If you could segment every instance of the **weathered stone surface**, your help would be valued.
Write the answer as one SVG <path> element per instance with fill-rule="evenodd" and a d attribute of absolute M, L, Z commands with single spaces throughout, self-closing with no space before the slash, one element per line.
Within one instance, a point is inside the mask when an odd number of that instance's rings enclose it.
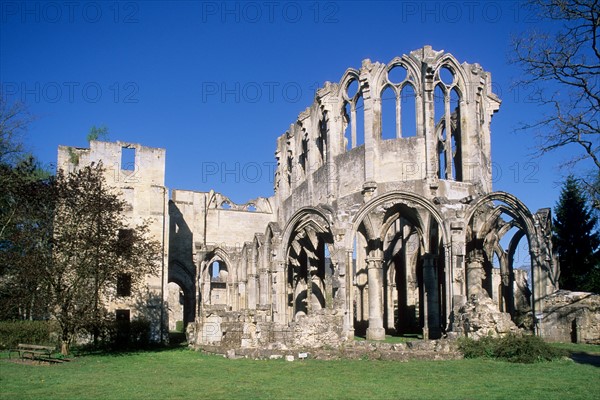
<path fill-rule="evenodd" d="M 551 341 L 600 344 L 600 295 L 591 293 L 560 290 L 544 298 L 544 311 L 539 325 L 544 337 Z"/>
<path fill-rule="evenodd" d="M 365 59 L 359 69 L 349 68 L 336 83 L 328 82 L 317 91 L 313 102 L 276 140 L 273 196 L 236 204 L 221 193 L 174 190 L 165 216 L 164 150 L 139 148 L 139 182 L 115 184 L 132 203 L 135 217 L 154 217 L 154 235 L 165 240 L 165 273 L 162 282 L 149 277 L 155 293 L 163 293 L 162 308 L 169 300 L 165 286 L 170 281 L 180 286 L 183 299 L 183 317 L 191 347 L 243 351 L 254 357 L 286 354 L 304 348 L 317 349 L 315 357 L 329 357 L 327 350 L 349 347 L 349 354 L 369 350 L 379 358 L 383 348 L 369 344 L 352 346 L 355 335 L 381 341 L 388 335 L 420 335 L 428 339 L 469 335 L 502 335 L 516 330 L 510 316 L 525 328 L 534 329 L 532 315 L 543 308 L 542 298 L 557 290 L 558 268 L 552 254 L 550 209 L 533 213 L 512 194 L 492 191 L 491 139 L 490 122 L 501 101 L 492 90 L 491 75 L 477 64 L 461 63 L 453 55 L 425 46 L 384 64 Z M 81 164 L 106 159 L 110 165 L 123 152 L 123 145 L 92 141 L 90 149 L 76 149 Z M 521 239 L 529 241 L 532 270 L 528 276 L 514 268 L 515 254 Z M 424 344 L 397 344 L 390 357 L 410 351 L 439 354 Z M 518 230 L 504 249 L 500 240 L 514 228 Z M 70 167 L 68 149 L 59 149 L 59 159 Z M 390 73 L 393 69 L 401 74 L 398 82 Z M 167 308 L 158 313 L 172 319 Z"/>
<path fill-rule="evenodd" d="M 468 337 L 476 339 L 487 336 L 498 337 L 511 333 L 515 334 L 520 331 L 511 319 L 510 314 L 498 311 L 497 306 L 490 298 L 484 295 L 474 296 L 464 305 L 459 308 L 456 313 L 453 328 L 454 331 L 461 333 Z"/>

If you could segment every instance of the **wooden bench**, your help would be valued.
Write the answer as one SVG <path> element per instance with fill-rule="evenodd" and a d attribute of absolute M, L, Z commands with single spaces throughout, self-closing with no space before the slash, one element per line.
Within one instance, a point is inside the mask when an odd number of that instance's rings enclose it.
<path fill-rule="evenodd" d="M 52 361 L 56 360 L 51 357 L 56 348 L 52 346 L 45 346 L 30 344 L 23 344 L 19 343 L 16 349 L 9 350 L 9 358 L 11 358 L 11 352 L 19 353 L 20 358 L 23 359 L 28 358 L 41 361 Z"/>

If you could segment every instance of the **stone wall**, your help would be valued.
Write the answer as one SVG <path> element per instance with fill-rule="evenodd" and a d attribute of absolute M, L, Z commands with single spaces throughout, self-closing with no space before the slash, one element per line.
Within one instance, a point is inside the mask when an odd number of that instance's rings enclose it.
<path fill-rule="evenodd" d="M 560 290 L 543 299 L 545 306 L 542 315 L 538 315 L 539 319 L 538 324 L 544 338 L 550 341 L 559 342 L 566 342 L 600 344 L 600 294 L 581 292 L 573 292 L 564 290 Z"/>

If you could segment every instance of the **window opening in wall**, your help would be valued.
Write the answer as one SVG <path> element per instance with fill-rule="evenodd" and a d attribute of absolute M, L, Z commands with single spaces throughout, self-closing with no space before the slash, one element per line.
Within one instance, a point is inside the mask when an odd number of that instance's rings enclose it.
<path fill-rule="evenodd" d="M 453 88 L 450 93 L 451 130 L 451 143 L 452 147 L 451 151 L 452 163 L 452 178 L 457 181 L 463 181 L 462 166 L 462 149 L 461 126 L 460 103 L 460 98 L 456 88 Z"/>
<path fill-rule="evenodd" d="M 218 279 L 219 275 L 220 268 L 219 267 L 219 263 L 218 261 L 214 261 L 211 265 L 211 272 L 210 270 L 211 279 Z"/>
<path fill-rule="evenodd" d="M 351 99 L 355 97 L 358 92 L 359 88 L 359 85 L 357 80 L 355 79 L 348 84 L 346 92 L 349 99 Z"/>
<path fill-rule="evenodd" d="M 443 122 L 443 118 L 445 114 L 445 91 L 442 86 L 443 85 L 438 84 L 435 88 L 434 93 L 434 117 L 436 126 L 441 122 Z"/>
<path fill-rule="evenodd" d="M 135 237 L 134 236 L 134 229 L 119 229 L 118 234 L 117 242 L 119 253 L 125 255 L 130 254 L 133 246 Z"/>
<path fill-rule="evenodd" d="M 316 143 L 317 145 L 322 163 L 323 164 L 327 161 L 327 132 L 328 128 L 327 123 L 327 113 L 324 111 L 322 120 L 319 121 L 319 136 Z"/>
<path fill-rule="evenodd" d="M 255 212 L 257 209 L 255 204 L 249 204 L 246 209 L 247 209 L 247 211 Z"/>
<path fill-rule="evenodd" d="M 406 84 L 402 89 L 400 99 L 400 122 L 401 120 L 400 129 L 400 137 L 413 137 L 417 135 L 417 127 L 416 96 L 414 87 L 410 84 Z"/>
<path fill-rule="evenodd" d="M 388 71 L 388 81 L 393 84 L 397 85 L 403 82 L 407 77 L 407 71 L 404 67 L 400 65 L 397 65 L 393 67 Z"/>
<path fill-rule="evenodd" d="M 308 156 L 308 139 L 302 139 L 301 142 L 301 153 L 299 157 L 299 162 L 303 173 L 306 173 L 307 162 Z"/>
<path fill-rule="evenodd" d="M 361 145 L 364 144 L 364 105 L 358 81 L 354 78 L 346 87 L 347 100 L 344 102 L 343 115 L 345 127 L 344 136 L 346 150 L 348 150 Z"/>
<path fill-rule="evenodd" d="M 362 95 L 357 99 L 355 108 L 356 116 L 356 147 L 365 144 L 364 121 L 364 101 Z"/>
<path fill-rule="evenodd" d="M 446 86 L 450 86 L 453 84 L 454 80 L 454 75 L 451 70 L 447 67 L 442 67 L 439 71 L 439 77 L 442 83 L 443 82 Z"/>
<path fill-rule="evenodd" d="M 115 312 L 115 316 L 117 321 L 122 322 L 130 322 L 130 310 L 128 309 L 117 309 Z"/>
<path fill-rule="evenodd" d="M 351 116 L 352 112 L 351 111 L 352 107 L 350 103 L 346 102 L 344 106 L 343 112 L 343 116 L 346 127 L 344 133 L 344 142 L 346 151 L 352 149 L 352 123 Z"/>
<path fill-rule="evenodd" d="M 447 167 L 447 153 L 446 148 L 447 144 L 446 119 L 445 111 L 446 101 L 445 91 L 442 85 L 438 84 L 435 88 L 434 93 L 434 104 L 435 130 L 437 139 L 438 163 L 438 179 L 447 179 L 448 170 Z"/>
<path fill-rule="evenodd" d="M 396 93 L 392 87 L 387 86 L 381 95 L 381 140 L 393 139 L 398 137 L 398 125 L 399 121 L 397 119 L 397 98 Z"/>
<path fill-rule="evenodd" d="M 121 168 L 122 170 L 133 171 L 135 170 L 135 157 L 136 149 L 134 148 L 126 147 L 122 147 L 121 152 Z"/>
<path fill-rule="evenodd" d="M 125 273 L 120 273 L 117 277 L 117 296 L 122 297 L 132 296 L 131 295 L 131 286 L 132 288 L 131 274 Z"/>
<path fill-rule="evenodd" d="M 292 182 L 293 160 L 291 154 L 287 156 L 287 176 L 288 186 L 292 187 L 291 186 Z"/>

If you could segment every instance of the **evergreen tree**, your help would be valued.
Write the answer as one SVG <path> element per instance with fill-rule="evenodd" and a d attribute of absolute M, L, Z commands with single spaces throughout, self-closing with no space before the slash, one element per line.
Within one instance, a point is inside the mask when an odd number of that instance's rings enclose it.
<path fill-rule="evenodd" d="M 587 203 L 585 195 L 574 176 L 569 176 L 563 186 L 559 200 L 555 208 L 554 231 L 554 246 L 559 255 L 561 274 L 559 281 L 561 289 L 585 291 L 600 293 L 600 234 L 596 230 L 597 218 L 593 214 Z"/>

